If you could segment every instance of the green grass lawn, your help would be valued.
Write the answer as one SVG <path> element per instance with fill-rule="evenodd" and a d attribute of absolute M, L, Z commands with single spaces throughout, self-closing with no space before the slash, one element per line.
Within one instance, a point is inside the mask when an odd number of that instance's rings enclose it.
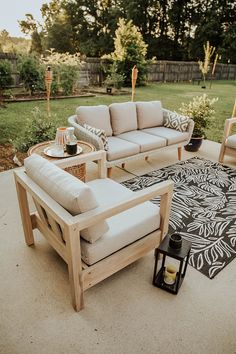
<path fill-rule="evenodd" d="M 144 87 L 136 88 L 135 100 L 140 101 L 161 100 L 164 108 L 178 111 L 182 102 L 188 102 L 193 96 L 205 93 L 211 98 L 218 97 L 218 101 L 215 105 L 216 114 L 213 118 L 210 126 L 207 131 L 207 138 L 216 142 L 220 142 L 222 138 L 223 130 L 225 119 L 230 118 L 232 112 L 236 94 L 236 81 L 214 81 L 211 90 L 207 82 L 207 89 L 202 89 L 200 85 L 194 85 L 190 83 L 164 83 L 150 84 Z M 27 119 L 30 119 L 32 110 L 37 106 L 42 110 L 46 110 L 46 101 L 34 101 L 36 102 L 14 103 L 7 104 L 7 108 L 0 108 L 0 143 L 5 143 L 14 140 L 23 130 Z M 56 100 L 51 100 L 51 112 L 57 113 L 61 125 L 67 125 L 67 118 L 75 113 L 76 107 L 80 105 L 88 105 L 109 104 L 115 102 L 125 102 L 131 99 L 131 95 L 114 96 L 100 95 L 96 97 L 64 99 Z"/>

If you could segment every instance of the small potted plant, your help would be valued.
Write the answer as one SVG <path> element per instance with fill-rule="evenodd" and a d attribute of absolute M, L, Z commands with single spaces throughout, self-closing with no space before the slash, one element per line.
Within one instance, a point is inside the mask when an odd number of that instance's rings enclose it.
<path fill-rule="evenodd" d="M 104 83 L 107 88 L 107 93 L 112 93 L 112 89 L 113 87 L 118 90 L 120 90 L 122 87 L 124 80 L 124 75 L 117 72 L 117 65 L 114 63 L 113 63 L 110 68 L 109 73 L 104 82 Z"/>
<path fill-rule="evenodd" d="M 206 138 L 205 131 L 209 124 L 211 117 L 214 115 L 215 111 L 213 107 L 214 103 L 219 99 L 215 98 L 210 99 L 205 93 L 201 96 L 192 97 L 194 98 L 188 103 L 182 103 L 181 108 L 179 109 L 182 114 L 191 118 L 194 122 L 194 128 L 193 132 L 192 137 L 188 145 L 185 146 L 185 150 L 194 152 L 198 151 L 201 145 L 204 138 Z"/>

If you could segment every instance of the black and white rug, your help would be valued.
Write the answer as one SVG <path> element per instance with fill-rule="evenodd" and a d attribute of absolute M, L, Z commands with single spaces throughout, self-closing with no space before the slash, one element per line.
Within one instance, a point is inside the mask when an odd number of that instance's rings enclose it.
<path fill-rule="evenodd" d="M 196 157 L 159 170 L 154 171 L 141 176 L 130 179 L 122 184 L 134 191 L 140 190 L 165 180 L 172 179 L 175 185 L 171 211 L 169 233 L 178 232 L 186 239 L 192 242 L 192 246 L 189 264 L 210 278 L 214 277 L 229 263 L 236 257 L 236 170 L 226 166 Z M 152 202 L 159 203 L 159 198 L 155 198 Z"/>

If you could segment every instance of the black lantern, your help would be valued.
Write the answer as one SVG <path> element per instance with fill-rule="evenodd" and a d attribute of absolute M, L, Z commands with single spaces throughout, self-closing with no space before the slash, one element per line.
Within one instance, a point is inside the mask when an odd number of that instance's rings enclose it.
<path fill-rule="evenodd" d="M 191 242 L 187 241 L 177 234 L 173 234 L 164 238 L 155 252 L 155 262 L 153 278 L 153 285 L 174 294 L 177 294 L 180 287 L 185 276 L 189 259 L 191 247 Z M 165 264 L 167 256 L 175 259 L 180 262 L 178 271 L 175 266 Z M 158 269 L 158 258 L 161 253 L 162 255 L 162 263 L 160 269 Z"/>

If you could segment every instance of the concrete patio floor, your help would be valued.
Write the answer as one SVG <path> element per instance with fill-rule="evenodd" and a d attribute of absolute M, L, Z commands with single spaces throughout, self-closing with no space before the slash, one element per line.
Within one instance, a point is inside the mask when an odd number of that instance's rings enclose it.
<path fill-rule="evenodd" d="M 49 353 L 110 354 L 136 354 L 140 353 L 181 354 L 236 354 L 236 338 L 235 334 L 236 322 L 235 300 L 236 288 L 236 260 L 234 260 L 212 280 L 209 279 L 191 267 L 189 267 L 183 284 L 177 296 L 168 293 L 152 286 L 152 275 L 154 263 L 153 253 L 146 256 L 85 292 L 85 309 L 78 313 L 74 312 L 70 299 L 70 291 L 66 264 L 53 250 L 42 236 L 37 232 L 35 246 L 29 248 L 25 245 L 18 207 L 12 170 L 0 173 L 0 229 L 1 249 L 0 262 L 1 266 L 0 299 L 0 353 L 5 354 Z M 126 169 L 139 175 L 177 162 L 177 151 L 171 150 L 154 156 L 147 162 L 139 160 L 127 164 Z M 198 153 L 183 152 L 183 160 L 197 155 L 213 161 L 218 161 L 220 145 L 210 141 L 204 141 L 203 145 Z M 115 167 L 112 177 L 119 182 L 132 178 L 134 175 Z M 224 163 L 236 169 L 236 160 L 226 156 Z M 93 178 L 96 174 L 94 165 L 90 165 L 88 171 L 89 179 Z"/>

